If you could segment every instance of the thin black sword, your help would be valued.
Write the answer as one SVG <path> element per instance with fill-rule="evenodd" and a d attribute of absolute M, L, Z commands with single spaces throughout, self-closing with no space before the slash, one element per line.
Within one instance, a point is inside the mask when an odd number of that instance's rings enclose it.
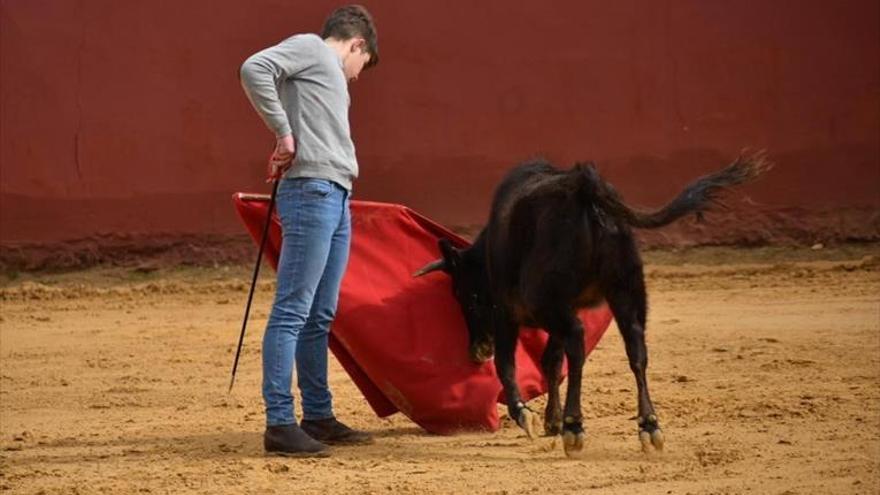
<path fill-rule="evenodd" d="M 270 199 L 267 216 L 259 246 L 258 253 L 246 306 L 236 353 L 231 375 L 231 379 L 228 392 L 231 393 L 235 380 L 236 373 L 244 338 L 256 282 L 258 278 L 263 253 L 272 220 L 272 216 L 274 209 L 278 187 L 280 180 L 275 179 Z"/>

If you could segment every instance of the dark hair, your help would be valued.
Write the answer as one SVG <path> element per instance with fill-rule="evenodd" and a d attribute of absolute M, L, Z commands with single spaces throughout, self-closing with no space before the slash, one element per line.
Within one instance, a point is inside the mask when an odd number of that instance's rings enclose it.
<path fill-rule="evenodd" d="M 362 5 L 348 5 L 337 9 L 331 13 L 324 24 L 321 37 L 325 39 L 332 38 L 344 41 L 357 37 L 362 37 L 366 43 L 366 49 L 371 57 L 364 68 L 369 68 L 378 64 L 379 59 L 377 33 L 371 14 Z"/>

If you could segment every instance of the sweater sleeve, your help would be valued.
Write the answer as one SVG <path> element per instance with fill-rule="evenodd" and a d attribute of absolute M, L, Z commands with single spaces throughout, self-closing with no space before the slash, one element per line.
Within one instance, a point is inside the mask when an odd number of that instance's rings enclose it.
<path fill-rule="evenodd" d="M 270 129 L 279 137 L 292 133 L 288 117 L 278 95 L 278 85 L 286 79 L 293 77 L 315 63 L 316 57 L 312 38 L 305 36 L 293 36 L 272 47 L 263 50 L 249 57 L 241 66 L 240 75 L 242 86 L 252 105 Z"/>

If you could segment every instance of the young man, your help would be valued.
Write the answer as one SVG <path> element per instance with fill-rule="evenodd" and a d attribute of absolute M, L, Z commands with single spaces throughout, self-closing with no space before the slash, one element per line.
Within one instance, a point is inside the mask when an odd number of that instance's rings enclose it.
<path fill-rule="evenodd" d="M 378 64 L 377 33 L 371 16 L 363 7 L 354 5 L 337 9 L 327 18 L 321 35 L 298 34 L 249 57 L 241 67 L 241 84 L 254 107 L 276 137 L 276 145 L 269 161 L 269 177 L 279 181 L 276 206 L 282 223 L 283 243 L 277 271 L 276 295 L 263 340 L 263 394 L 268 422 L 263 441 L 267 453 L 298 456 L 327 456 L 327 444 L 371 443 L 372 438 L 339 422 L 334 416 L 327 380 L 328 331 L 336 311 L 339 288 L 348 261 L 350 234 L 349 194 L 359 171 L 348 120 L 349 101 L 348 84 L 356 80 L 363 69 Z M 297 426 L 290 384 L 295 363 L 302 402 L 302 422 Z"/>

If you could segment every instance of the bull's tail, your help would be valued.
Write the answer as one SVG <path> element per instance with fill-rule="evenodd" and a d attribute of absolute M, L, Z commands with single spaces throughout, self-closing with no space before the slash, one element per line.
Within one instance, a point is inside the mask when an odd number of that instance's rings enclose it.
<path fill-rule="evenodd" d="M 689 185 L 672 201 L 657 211 L 645 212 L 635 210 L 626 205 L 612 186 L 600 178 L 591 167 L 581 169 L 589 175 L 588 181 L 591 185 L 591 200 L 608 215 L 637 228 L 655 228 L 667 225 L 690 213 L 695 213 L 698 217 L 714 206 L 719 206 L 718 198 L 720 193 L 731 187 L 752 181 L 770 169 L 773 164 L 767 160 L 765 152 L 740 155 L 733 163 L 714 173 L 701 177 Z"/>

